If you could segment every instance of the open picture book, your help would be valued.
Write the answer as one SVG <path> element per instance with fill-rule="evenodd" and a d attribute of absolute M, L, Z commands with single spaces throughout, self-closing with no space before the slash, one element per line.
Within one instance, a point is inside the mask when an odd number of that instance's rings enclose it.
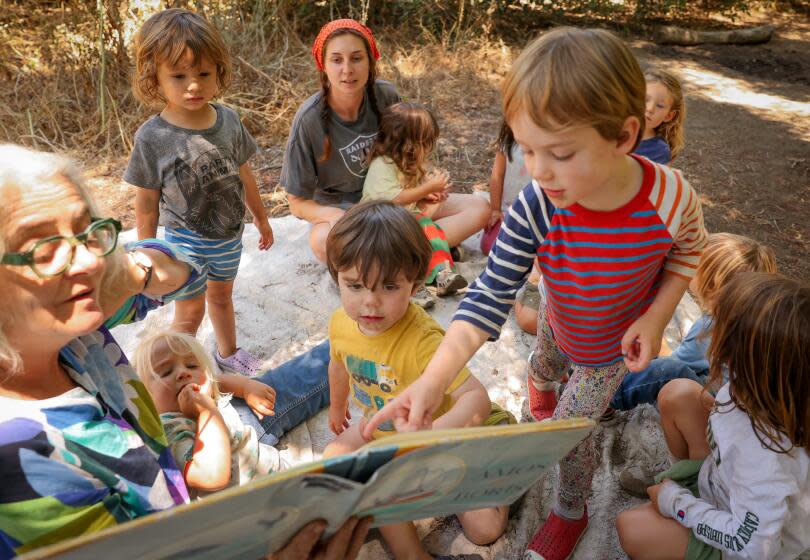
<path fill-rule="evenodd" d="M 585 418 L 550 422 L 405 433 L 374 441 L 354 453 L 303 465 L 263 477 L 243 486 L 226 489 L 198 501 L 95 533 L 34 551 L 22 558 L 65 558 L 214 559 L 259 558 L 282 547 L 302 526 L 317 518 L 328 521 L 327 536 L 351 516 L 374 516 L 373 526 L 451 514 L 514 502 L 594 428 L 594 422 Z"/>

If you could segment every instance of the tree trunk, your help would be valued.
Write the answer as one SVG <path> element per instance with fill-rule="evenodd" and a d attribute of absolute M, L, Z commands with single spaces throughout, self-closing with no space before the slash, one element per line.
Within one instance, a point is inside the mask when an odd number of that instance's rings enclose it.
<path fill-rule="evenodd" d="M 771 39 L 774 29 L 772 24 L 758 27 L 742 29 L 721 31 L 698 31 L 672 26 L 662 26 L 655 29 L 653 35 L 653 40 L 660 44 L 695 45 L 704 43 L 719 44 L 753 44 L 766 42 Z"/>

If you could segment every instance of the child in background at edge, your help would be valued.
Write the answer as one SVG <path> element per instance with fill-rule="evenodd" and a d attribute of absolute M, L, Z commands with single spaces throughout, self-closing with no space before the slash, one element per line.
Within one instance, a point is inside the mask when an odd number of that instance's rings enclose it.
<path fill-rule="evenodd" d="M 644 403 L 655 404 L 661 389 L 670 381 L 676 379 L 689 379 L 704 385 L 709 375 L 708 347 L 711 341 L 711 326 L 718 293 L 729 280 L 741 272 L 755 272 L 776 273 L 775 255 L 771 249 L 747 237 L 728 233 L 715 233 L 708 236 L 707 243 L 695 275 L 690 284 L 690 289 L 703 313 L 695 322 L 671 355 L 655 358 L 645 370 L 625 377 L 609 405 L 614 410 L 630 410 Z M 655 473 L 640 465 L 631 465 L 621 471 L 618 481 L 624 490 L 637 497 L 647 498 L 647 488 L 653 484 Z M 720 387 L 714 387 L 713 392 Z"/>
<path fill-rule="evenodd" d="M 451 185 L 447 173 L 438 171 L 426 172 L 425 167 L 439 137 L 439 126 L 430 111 L 418 104 L 403 102 L 398 102 L 385 109 L 381 114 L 380 128 L 369 156 L 370 163 L 364 184 L 361 202 L 372 200 L 387 200 L 404 207 L 414 215 L 422 228 L 432 248 L 431 258 L 425 281 L 426 286 L 435 283 L 438 297 L 452 296 L 458 290 L 467 286 L 467 281 L 457 272 L 442 224 L 448 220 L 434 219 L 441 210 Z"/>
<path fill-rule="evenodd" d="M 372 439 L 395 434 L 392 423 L 380 424 L 367 440 L 361 432 L 366 421 L 389 400 L 417 379 L 441 342 L 444 331 L 424 310 L 410 301 L 410 296 L 424 277 L 430 261 L 431 248 L 418 223 L 405 209 L 385 201 L 371 201 L 352 207 L 336 224 L 328 236 L 326 247 L 328 269 L 339 287 L 342 307 L 333 314 L 329 326 L 330 351 L 329 376 L 330 393 L 329 426 L 338 437 L 324 450 L 324 458 L 354 451 Z M 441 406 L 434 412 L 434 428 L 452 428 L 482 424 L 490 414 L 491 404 L 485 388 L 464 366 L 441 394 Z M 465 534 L 472 542 L 482 545 L 491 543 L 503 533 L 507 522 L 508 506 L 466 512 L 458 515 Z M 397 559 L 432 558 L 423 548 L 413 524 L 409 522 L 379 528 Z M 365 414 L 358 424 L 348 425 L 350 390 L 352 399 Z M 467 558 L 463 556 L 441 556 L 441 558 Z"/>
<path fill-rule="evenodd" d="M 199 497 L 223 488 L 247 483 L 257 476 L 280 470 L 284 467 L 277 450 L 273 447 L 259 442 L 259 436 L 253 428 L 244 424 L 230 401 L 232 396 L 243 398 L 259 418 L 274 414 L 275 391 L 264 383 L 238 375 L 215 375 L 215 368 L 201 344 L 190 334 L 172 332 L 157 332 L 147 336 L 138 344 L 132 364 L 154 400 L 173 455 L 182 472 L 191 496 Z"/>
<path fill-rule="evenodd" d="M 729 558 L 760 560 L 792 560 L 810 548 L 810 406 L 810 286 L 777 275 L 745 271 L 734 276 L 720 291 L 713 312 L 713 335 L 709 350 L 711 385 L 722 384 L 726 374 L 729 378 L 714 398 L 700 384 L 688 379 L 673 380 L 662 389 L 658 399 L 665 439 L 675 462 L 669 470 L 655 477 L 658 483 L 647 490 L 652 501 L 618 515 L 616 525 L 622 547 L 632 559 L 672 558 L 692 560 L 719 560 Z"/>
<path fill-rule="evenodd" d="M 683 129 L 686 115 L 686 109 L 681 85 L 679 80 L 672 74 L 662 69 L 650 68 L 644 72 L 646 83 L 645 124 L 642 140 L 634 153 L 646 157 L 655 163 L 668 164 L 674 159 L 682 149 L 684 144 L 684 133 Z"/>
<path fill-rule="evenodd" d="M 496 153 L 492 168 L 489 185 L 491 212 L 481 244 L 481 249 L 484 254 L 488 255 L 500 229 L 500 225 L 503 217 L 503 209 L 511 206 L 521 190 L 530 182 L 531 178 L 525 168 L 523 155 L 519 147 L 516 143 L 513 135 L 507 124 L 503 122 L 500 128 L 496 146 Z"/>
<path fill-rule="evenodd" d="M 502 209 L 511 207 L 520 192 L 531 180 L 525 166 L 522 152 L 515 141 L 511 130 L 506 123 L 502 122 L 497 140 L 496 153 L 490 179 L 490 204 L 492 209 L 489 221 L 482 236 L 480 247 L 483 254 L 488 255 L 499 234 L 503 216 Z M 540 298 L 538 286 L 541 274 L 534 268 L 515 303 L 515 315 L 518 325 L 525 331 L 532 335 L 536 335 L 537 316 Z"/>
<path fill-rule="evenodd" d="M 538 341 L 529 363 L 529 405 L 534 418 L 600 417 L 628 370 L 641 371 L 659 351 L 662 334 L 696 270 L 706 238 L 699 198 L 678 172 L 631 154 L 638 144 L 644 115 L 645 82 L 640 67 L 627 46 L 608 31 L 561 28 L 544 34 L 521 53 L 503 82 L 504 116 L 523 152 L 527 169 L 535 181 L 522 191 L 508 213 L 485 270 L 468 290 L 442 343 L 420 378 L 376 415 L 364 429 L 368 435 L 382 422 L 393 419 L 398 430 L 416 429 L 428 424 L 444 388 L 486 340 L 497 338 L 518 291 L 536 260 L 543 277 L 546 304 L 538 318 Z M 555 506 L 528 546 L 527 559 L 561 560 L 569 557 L 588 525 L 586 503 L 597 462 L 593 441 L 589 436 L 560 462 Z M 553 386 L 573 365 L 573 371 L 558 404 Z"/>
<path fill-rule="evenodd" d="M 217 30 L 202 16 L 183 9 L 169 9 L 154 15 L 145 22 L 135 38 L 136 71 L 133 80 L 133 91 L 144 104 L 164 103 L 162 111 L 148 120 L 138 129 L 124 180 L 135 186 L 135 212 L 139 239 L 156 237 L 159 216 L 166 228 L 166 239 L 182 247 L 207 272 L 176 304 L 173 330 L 195 334 L 205 314 L 206 300 L 217 343 L 216 361 L 222 368 L 247 375 L 259 374 L 262 361 L 237 345 L 232 294 L 242 252 L 243 221 L 246 205 L 250 210 L 260 235 L 259 250 L 266 250 L 273 244 L 273 236 L 248 159 L 257 151 L 256 143 L 232 109 L 209 102 L 227 88 L 231 74 L 231 63 L 227 48 Z"/>

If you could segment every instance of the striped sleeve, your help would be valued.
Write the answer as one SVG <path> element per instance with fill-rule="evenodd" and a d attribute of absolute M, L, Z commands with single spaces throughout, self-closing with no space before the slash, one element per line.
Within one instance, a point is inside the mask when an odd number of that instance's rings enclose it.
<path fill-rule="evenodd" d="M 660 218 L 672 237 L 673 244 L 666 258 L 664 269 L 685 279 L 691 279 L 695 275 L 707 238 L 700 201 L 697 194 L 679 172 L 665 166 L 656 165 L 656 172 L 659 179 L 650 197 Z"/>
<path fill-rule="evenodd" d="M 469 288 L 453 319 L 466 321 L 487 333 L 491 340 L 496 340 L 515 300 L 516 294 L 530 271 L 538 250 L 548 232 L 550 221 L 554 210 L 550 203 L 544 200 L 538 188 L 532 182 L 523 189 L 505 216 L 496 242 L 489 256 L 486 268 Z"/>

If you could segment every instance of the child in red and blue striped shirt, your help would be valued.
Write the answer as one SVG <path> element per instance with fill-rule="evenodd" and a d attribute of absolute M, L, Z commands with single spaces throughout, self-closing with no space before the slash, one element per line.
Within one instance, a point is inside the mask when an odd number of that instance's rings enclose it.
<path fill-rule="evenodd" d="M 423 428 L 443 388 L 487 339 L 496 339 L 519 290 L 535 261 L 542 273 L 546 304 L 538 318 L 538 342 L 529 364 L 529 391 L 532 414 L 537 418 L 600 417 L 627 372 L 643 370 L 659 351 L 662 333 L 696 270 L 706 239 L 699 199 L 679 172 L 633 155 L 645 120 L 645 78 L 634 56 L 623 42 L 604 30 L 557 29 L 536 40 L 517 59 L 502 85 L 504 116 L 524 154 L 526 169 L 534 180 L 520 194 L 506 216 L 485 270 L 467 292 L 442 343 L 420 378 L 372 419 L 366 430 L 373 430 L 379 422 L 392 418 L 399 430 Z M 555 507 L 530 544 L 526 559 L 562 560 L 569 557 L 588 525 L 586 503 L 597 461 L 593 442 L 588 437 L 560 462 Z M 551 384 L 571 369 L 572 373 L 558 404 Z"/>

